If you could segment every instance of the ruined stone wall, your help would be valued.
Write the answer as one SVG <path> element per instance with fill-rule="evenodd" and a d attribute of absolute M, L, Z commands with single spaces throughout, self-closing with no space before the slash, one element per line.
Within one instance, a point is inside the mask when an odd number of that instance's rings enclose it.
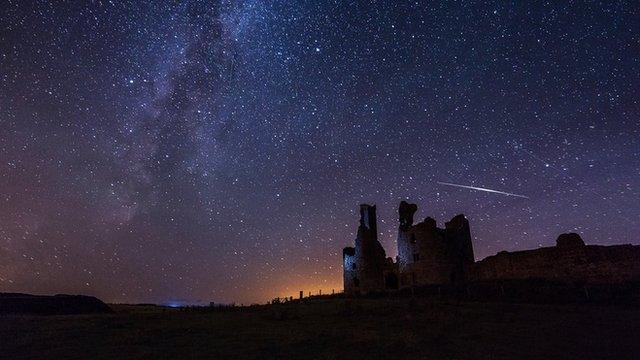
<path fill-rule="evenodd" d="M 357 271 L 359 283 L 359 292 L 366 293 L 380 291 L 384 289 L 384 271 L 386 259 L 386 255 L 384 250 L 381 245 L 369 229 L 361 229 L 356 240 L 355 253 Z"/>
<path fill-rule="evenodd" d="M 364 204 L 360 208 L 360 222 L 354 248 L 345 248 L 343 252 L 344 280 L 345 292 L 350 293 L 367 293 L 381 291 L 385 289 L 385 273 L 389 271 L 389 267 L 384 249 L 377 239 L 376 207 Z"/>
<path fill-rule="evenodd" d="M 413 225 L 413 216 L 418 207 L 414 204 L 409 204 L 402 201 L 399 208 L 400 222 L 398 237 L 398 252 L 397 263 L 400 280 L 400 287 L 416 286 L 434 284 L 445 284 L 464 281 L 467 270 L 474 261 L 468 220 L 462 215 L 458 215 L 446 224 L 445 229 L 438 228 L 435 219 L 427 218 L 421 223 Z"/>
<path fill-rule="evenodd" d="M 451 262 L 448 253 L 446 241 L 444 237 L 444 233 L 437 228 L 433 219 L 428 219 L 423 222 L 413 226 L 406 230 L 400 230 L 398 236 L 398 255 L 397 259 L 400 278 L 401 287 L 416 285 L 446 283 L 450 281 Z"/>
<path fill-rule="evenodd" d="M 445 223 L 445 230 L 446 236 L 449 240 L 456 256 L 461 257 L 461 260 L 464 265 L 468 265 L 475 261 L 469 223 L 465 216 L 462 213 L 453 218 L 448 222 Z"/>
<path fill-rule="evenodd" d="M 596 284 L 609 284 L 636 281 L 640 281 L 640 246 L 625 245 L 611 246 L 585 245 L 577 234 L 563 234 L 558 238 L 556 246 L 524 251 L 512 252 L 501 252 L 477 262 L 473 265 L 469 273 L 469 280 L 474 281 L 517 279 L 541 279 L 564 282 L 578 282 Z"/>
<path fill-rule="evenodd" d="M 435 219 L 427 218 L 422 222 L 414 225 L 413 218 L 418 206 L 402 201 L 399 208 L 398 253 L 395 264 L 391 258 L 387 258 L 384 250 L 377 239 L 376 207 L 364 204 L 360 208 L 360 223 L 354 247 L 348 247 L 343 250 L 344 284 L 345 292 L 349 294 L 363 294 L 406 287 L 482 281 L 540 279 L 548 281 L 593 284 L 610 284 L 640 281 L 640 246 L 625 245 L 615 246 L 586 246 L 578 234 L 562 234 L 557 240 L 557 246 L 517 252 L 502 252 L 475 263 L 469 223 L 463 215 L 458 215 L 445 224 L 445 229 L 438 228 Z"/>
<path fill-rule="evenodd" d="M 345 247 L 343 250 L 343 276 L 344 292 L 348 294 L 352 294 L 356 292 L 358 284 L 356 282 L 358 277 L 356 269 L 355 247 Z"/>

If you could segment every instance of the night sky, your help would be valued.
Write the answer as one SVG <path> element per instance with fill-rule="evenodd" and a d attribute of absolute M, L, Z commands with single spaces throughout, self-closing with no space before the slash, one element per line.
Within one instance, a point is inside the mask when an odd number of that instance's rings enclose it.
<path fill-rule="evenodd" d="M 558 233 L 579 232 L 587 244 L 640 244 L 640 10 L 637 1 L 548 3 L 500 2 L 478 5 L 467 2 L 430 3 L 395 1 L 96 1 L 76 2 L 5 0 L 0 5 L 0 291 L 39 293 L 84 293 L 112 302 L 253 302 L 310 291 L 342 290 L 342 247 L 352 245 L 357 228 L 359 203 L 378 204 L 380 239 L 390 256 L 396 256 L 397 206 L 402 199 L 418 203 L 417 221 L 433 215 L 441 226 L 459 212 L 469 217 L 477 260 L 504 250 L 519 250 L 554 245 Z M 518 197 L 444 185 L 440 182 L 487 188 L 529 197 Z"/>

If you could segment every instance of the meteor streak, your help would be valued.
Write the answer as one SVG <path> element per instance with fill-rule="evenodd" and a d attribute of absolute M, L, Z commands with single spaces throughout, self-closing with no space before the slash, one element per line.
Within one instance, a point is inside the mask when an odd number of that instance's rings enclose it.
<path fill-rule="evenodd" d="M 509 196 L 524 198 L 529 199 L 529 197 L 524 195 L 522 195 L 506 192 L 490 189 L 484 188 L 465 185 L 443 182 L 437 182 L 438 184 L 457 187 L 487 192 L 501 194 Z"/>

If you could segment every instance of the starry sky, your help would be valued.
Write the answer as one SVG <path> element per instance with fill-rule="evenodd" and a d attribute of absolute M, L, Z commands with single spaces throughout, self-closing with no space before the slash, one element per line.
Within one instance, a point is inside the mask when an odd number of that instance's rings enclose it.
<path fill-rule="evenodd" d="M 56 1 L 4 0 L 0 6 L 0 291 L 91 294 L 110 302 L 198 303 L 219 302 L 251 303 L 304 292 L 342 288 L 342 248 L 354 242 L 360 203 L 378 204 L 380 239 L 389 256 L 396 256 L 397 204 L 406 199 L 418 204 L 417 221 L 432 215 L 440 225 L 460 212 L 469 217 L 477 260 L 504 250 L 519 250 L 553 245 L 558 233 L 579 232 L 587 244 L 640 244 L 640 6 L 634 1 L 598 2 L 447 2 L 443 4 L 415 1 Z M 486 188 L 527 196 L 517 197 L 443 185 L 439 181 Z"/>

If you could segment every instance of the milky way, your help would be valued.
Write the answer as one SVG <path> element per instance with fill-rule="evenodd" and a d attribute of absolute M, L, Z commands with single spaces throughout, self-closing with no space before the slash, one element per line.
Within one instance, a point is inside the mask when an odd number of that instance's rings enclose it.
<path fill-rule="evenodd" d="M 396 255 L 397 204 L 405 198 L 419 205 L 418 217 L 434 216 L 441 224 L 459 212 L 470 219 L 477 259 L 501 251 L 552 245 L 560 232 L 578 231 L 588 244 L 640 243 L 640 70 L 640 11 L 637 2 L 546 4 L 504 3 L 434 5 L 420 2 L 292 1 L 130 1 L 58 2 L 10 0 L 0 6 L 0 291 L 91 294 L 115 302 L 251 302 L 308 291 L 341 289 L 342 248 L 352 243 L 358 223 L 357 207 L 362 202 L 378 204 L 380 238 L 390 257 Z M 529 199 L 443 187 L 439 181 L 527 194 Z"/>

